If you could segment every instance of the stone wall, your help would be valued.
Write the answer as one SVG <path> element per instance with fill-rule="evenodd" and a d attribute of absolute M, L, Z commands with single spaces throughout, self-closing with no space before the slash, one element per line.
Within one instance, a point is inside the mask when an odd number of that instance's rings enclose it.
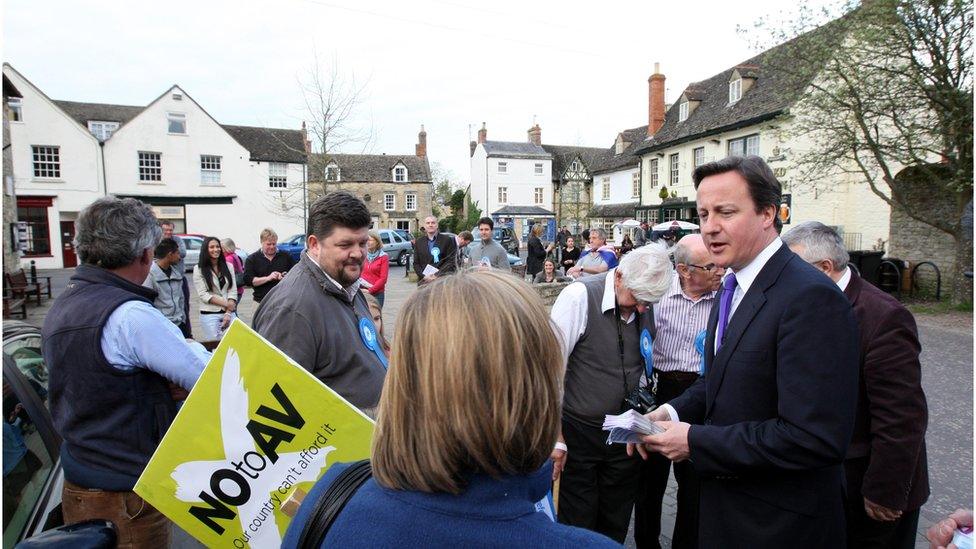
<path fill-rule="evenodd" d="M 955 256 L 955 242 L 953 237 L 926 224 L 911 218 L 901 209 L 893 208 L 891 212 L 890 239 L 886 256 L 907 261 L 914 265 L 923 261 L 930 261 L 936 264 L 941 272 L 943 295 L 949 290 Z M 918 271 L 918 281 L 928 293 L 934 293 L 934 275 L 931 269 L 924 267 Z"/>
<path fill-rule="evenodd" d="M 533 284 L 533 288 L 537 291 L 547 308 L 551 307 L 554 303 L 559 294 L 570 283 L 553 283 L 551 284 Z"/>
<path fill-rule="evenodd" d="M 395 220 L 410 220 L 410 231 L 417 231 L 423 223 L 424 218 L 432 214 L 432 183 L 403 183 L 381 182 L 370 183 L 348 182 L 328 183 L 328 190 L 345 190 L 364 200 L 369 210 L 371 215 L 379 219 L 379 228 L 396 228 Z M 396 194 L 395 211 L 384 211 L 384 194 L 391 192 Z M 406 197 L 407 193 L 415 193 L 417 197 L 417 211 L 406 211 Z M 321 183 L 310 184 L 310 189 L 321 188 Z"/>
<path fill-rule="evenodd" d="M 0 243 L 3 247 L 3 267 L 5 272 L 10 272 L 19 269 L 19 256 L 13 249 L 13 243 L 11 237 L 11 224 L 17 221 L 16 197 L 13 188 L 13 165 L 11 147 L 9 147 L 10 141 L 8 119 L 9 112 L 5 97 L 4 96 L 2 118 L 3 140 L 3 178 L 0 182 L 3 187 L 3 219 L 2 236 L 0 236 Z"/>

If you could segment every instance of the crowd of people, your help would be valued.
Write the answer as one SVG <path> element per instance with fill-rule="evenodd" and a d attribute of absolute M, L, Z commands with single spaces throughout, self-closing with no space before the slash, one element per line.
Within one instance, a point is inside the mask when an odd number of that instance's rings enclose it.
<path fill-rule="evenodd" d="M 371 477 L 352 493 L 328 530 L 307 539 L 321 498 L 358 468 L 339 464 L 328 470 L 302 504 L 284 539 L 284 546 L 492 545 L 613 546 L 624 542 L 633 513 L 637 547 L 660 547 L 662 502 L 672 466 L 679 485 L 672 547 L 913 547 L 921 508 L 929 496 L 925 443 L 927 408 L 920 381 L 919 342 L 913 317 L 898 301 L 867 283 L 851 267 L 842 240 L 833 229 L 816 222 L 801 223 L 780 237 L 780 183 L 759 157 L 731 157 L 698 167 L 694 173 L 701 230 L 668 245 L 653 242 L 644 226 L 614 250 L 601 227 L 583 231 L 584 248 L 563 228 L 554 243 L 543 243 L 540 224 L 529 233 L 527 273 L 535 283 L 567 282 L 548 313 L 537 291 L 511 273 L 506 251 L 492 237 L 494 220 L 480 218 L 475 233 L 440 233 L 436 217 L 426 218 L 413 252 L 418 285 L 399 311 L 393 342 L 383 337 L 383 306 L 390 265 L 365 203 L 343 190 L 329 193 L 309 206 L 306 248 L 297 262 L 278 249 L 274 230 L 261 232 L 261 248 L 240 264 L 232 241 L 207 236 L 192 275 L 204 341 L 217 340 L 235 316 L 244 285 L 253 288 L 255 331 L 377 422 L 372 445 Z M 184 245 L 137 199 L 102 198 L 80 212 L 75 245 L 82 263 L 44 321 L 44 355 L 51 369 L 50 406 L 62 439 L 65 519 L 110 518 L 119 528 L 120 547 L 164 546 L 170 530 L 164 517 L 131 490 L 176 413 L 175 396 L 190 391 L 211 355 L 191 337 Z M 603 418 L 636 409 L 662 429 L 636 444 L 608 444 Z M 534 507 L 559 480 L 557 523 Z M 949 521 L 934 526 L 929 539 L 944 540 Z M 971 513 L 950 518 L 952 527 L 973 523 Z M 371 346 L 362 330 L 372 330 L 381 344 Z"/>

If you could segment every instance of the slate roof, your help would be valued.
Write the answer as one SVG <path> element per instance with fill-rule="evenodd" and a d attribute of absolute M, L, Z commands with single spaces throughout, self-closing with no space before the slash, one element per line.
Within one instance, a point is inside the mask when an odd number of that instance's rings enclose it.
<path fill-rule="evenodd" d="M 588 217 L 593 218 L 633 218 L 635 215 L 635 210 L 639 203 L 637 202 L 628 202 L 630 203 L 606 204 L 595 205 L 589 210 Z"/>
<path fill-rule="evenodd" d="M 324 172 L 325 167 L 333 161 L 338 165 L 340 172 L 340 182 L 393 182 L 392 169 L 398 162 L 402 162 L 407 168 L 408 183 L 431 183 L 432 179 L 427 158 L 414 155 L 332 154 L 323 157 L 321 154 L 315 154 L 316 162 Z M 322 173 L 315 176 L 321 177 Z"/>
<path fill-rule="evenodd" d="M 119 122 L 120 126 L 125 124 L 145 110 L 145 106 L 134 106 L 54 100 L 55 104 L 80 124 L 87 129 L 89 121 Z"/>
<path fill-rule="evenodd" d="M 553 181 L 559 181 L 561 176 L 569 166 L 574 159 L 580 158 L 588 172 L 592 174 L 595 166 L 599 165 L 609 153 L 608 149 L 600 148 L 573 146 L 551 145 L 543 145 L 542 148 L 552 155 L 552 173 Z"/>
<path fill-rule="evenodd" d="M 490 215 L 506 215 L 511 216 L 515 215 L 550 216 L 555 216 L 555 213 L 538 206 L 505 206 L 495 211 Z"/>
<path fill-rule="evenodd" d="M 614 142 L 597 164 L 597 165 L 591 168 L 591 173 L 596 174 L 610 172 L 632 167 L 636 167 L 639 163 L 639 158 L 633 153 L 637 148 L 641 146 L 643 141 L 646 137 L 647 125 L 629 129 L 619 132 L 624 135 L 624 140 L 630 143 L 620 154 L 616 154 L 616 139 Z"/>
<path fill-rule="evenodd" d="M 488 156 L 493 157 L 534 158 L 549 158 L 549 153 L 542 147 L 530 142 L 486 141 L 482 144 Z"/>
<path fill-rule="evenodd" d="M 303 133 L 299 130 L 242 126 L 221 125 L 233 138 L 250 152 L 250 160 L 255 161 L 268 161 L 294 163 L 306 163 L 306 158 Z"/>
<path fill-rule="evenodd" d="M 678 101 L 667 111 L 664 124 L 653 137 L 646 139 L 634 150 L 635 154 L 651 152 L 710 135 L 752 125 L 779 116 L 802 97 L 804 91 L 816 74 L 816 69 L 789 71 L 776 70 L 775 63 L 789 62 L 791 52 L 816 44 L 818 48 L 843 38 L 845 34 L 841 18 L 801 35 L 721 72 L 703 81 L 689 84 L 683 93 L 701 101 L 686 121 L 678 122 L 679 106 Z M 749 90 L 744 91 L 741 99 L 732 105 L 728 105 L 728 84 L 733 71 L 738 68 L 741 76 L 756 78 Z"/>

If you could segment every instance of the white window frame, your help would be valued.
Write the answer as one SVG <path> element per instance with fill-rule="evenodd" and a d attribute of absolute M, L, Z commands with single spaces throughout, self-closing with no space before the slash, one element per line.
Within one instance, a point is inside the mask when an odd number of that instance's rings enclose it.
<path fill-rule="evenodd" d="M 543 175 L 544 173 L 544 164 L 542 163 L 535 163 L 534 166 L 534 174 L 537 175 Z"/>
<path fill-rule="evenodd" d="M 405 193 L 405 207 L 406 211 L 417 211 L 417 193 Z"/>
<path fill-rule="evenodd" d="M 268 184 L 270 189 L 288 189 L 287 168 L 287 163 L 270 162 L 268 165 Z"/>
<path fill-rule="evenodd" d="M 659 210 L 655 209 L 650 209 L 652 210 L 648 210 L 647 220 L 650 226 L 659 223 Z"/>
<path fill-rule="evenodd" d="M 23 122 L 22 102 L 21 98 L 10 97 L 7 101 L 10 112 L 9 118 L 10 122 Z"/>
<path fill-rule="evenodd" d="M 171 112 L 166 112 L 167 122 L 167 133 L 171 135 L 187 135 L 187 122 L 185 113 Z M 178 131 L 173 131 L 173 123 L 182 123 L 182 132 Z"/>
<path fill-rule="evenodd" d="M 498 186 L 498 202 L 502 204 L 507 204 L 508 198 L 507 187 L 503 186 Z"/>
<path fill-rule="evenodd" d="M 506 162 L 498 162 L 497 165 L 497 173 L 502 174 L 506 174 L 509 172 L 507 171 L 508 163 Z"/>
<path fill-rule="evenodd" d="M 384 211 L 394 211 L 396 208 L 396 193 L 384 193 Z"/>
<path fill-rule="evenodd" d="M 704 164 L 705 162 L 704 146 L 693 148 L 693 164 L 695 169 Z"/>
<path fill-rule="evenodd" d="M 402 165 L 398 165 L 393 168 L 392 173 L 392 177 L 394 182 L 400 183 L 404 183 L 408 181 L 408 172 L 406 167 Z"/>
<path fill-rule="evenodd" d="M 137 155 L 138 161 L 138 177 L 140 183 L 162 183 L 161 164 L 162 153 L 150 151 L 138 151 Z"/>
<path fill-rule="evenodd" d="M 33 178 L 38 179 L 61 179 L 60 162 L 60 146 L 52 145 L 31 145 L 32 157 L 32 170 Z"/>
<path fill-rule="evenodd" d="M 410 220 L 398 219 L 394 221 L 395 228 L 398 230 L 405 230 L 410 231 Z M 405 226 L 400 225 L 404 224 Z"/>
<path fill-rule="evenodd" d="M 117 122 L 103 121 L 88 121 L 88 130 L 100 141 L 103 142 L 110 138 L 118 128 L 120 124 Z"/>
<path fill-rule="evenodd" d="M 664 210 L 664 217 L 663 222 L 673 221 L 677 220 L 678 214 L 678 210 L 673 208 L 668 208 Z"/>
<path fill-rule="evenodd" d="M 746 156 L 759 154 L 760 137 L 758 133 L 734 139 L 730 139 L 727 144 L 727 156 Z"/>
<path fill-rule="evenodd" d="M 632 174 L 632 198 L 639 198 L 640 194 L 640 176 L 639 171 Z"/>
<path fill-rule="evenodd" d="M 325 178 L 326 182 L 339 182 L 341 179 L 341 170 L 334 161 L 326 166 L 325 173 Z M 334 178 L 330 176 L 330 172 L 334 172 Z"/>
<path fill-rule="evenodd" d="M 742 79 L 740 78 L 729 81 L 729 93 L 728 97 L 730 105 L 740 100 L 742 96 Z"/>
<path fill-rule="evenodd" d="M 650 160 L 649 165 L 650 187 L 653 188 L 658 186 L 659 182 L 659 162 L 657 158 L 655 158 Z"/>
<path fill-rule="evenodd" d="M 544 200 L 544 187 L 536 187 L 534 190 L 534 204 L 543 204 Z"/>
<path fill-rule="evenodd" d="M 689 112 L 689 106 L 688 101 L 682 101 L 679 105 L 679 122 L 684 121 L 688 118 Z"/>
<path fill-rule="evenodd" d="M 571 164 L 570 166 L 570 170 L 575 172 L 580 170 L 578 161 L 574 160 Z"/>
<path fill-rule="evenodd" d="M 221 185 L 221 173 L 222 157 L 217 155 L 200 155 L 201 185 L 210 186 L 217 186 Z"/>
<path fill-rule="evenodd" d="M 609 201 L 611 196 L 610 179 L 609 177 L 605 177 L 601 179 L 601 201 Z"/>
<path fill-rule="evenodd" d="M 679 180 L 680 170 L 680 162 L 679 153 L 674 153 L 669 156 L 669 185 L 673 186 L 678 184 Z"/>

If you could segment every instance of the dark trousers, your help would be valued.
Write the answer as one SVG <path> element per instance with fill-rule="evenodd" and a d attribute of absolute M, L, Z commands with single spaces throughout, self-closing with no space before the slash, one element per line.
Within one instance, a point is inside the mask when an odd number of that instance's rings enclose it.
<path fill-rule="evenodd" d="M 183 321 L 185 322 L 178 323 L 177 326 L 180 330 L 185 339 L 192 339 L 192 333 L 190 327 L 189 321 Z"/>
<path fill-rule="evenodd" d="M 876 521 L 866 515 L 861 489 L 863 473 L 867 468 L 868 457 L 846 460 L 845 465 L 848 486 L 845 510 L 846 514 L 848 547 L 862 549 L 867 548 L 890 549 L 912 549 L 915 545 L 919 515 L 919 509 L 903 512 L 902 517 L 892 522 Z"/>
<path fill-rule="evenodd" d="M 639 490 L 635 504 L 635 542 L 638 548 L 660 549 L 662 501 L 666 491 L 672 462 L 659 454 L 652 454 L 641 465 Z M 678 484 L 676 520 L 672 538 L 672 547 L 676 549 L 692 549 L 698 546 L 699 481 L 696 472 L 688 461 L 673 463 L 676 479 Z M 687 375 L 658 372 L 658 377 L 656 398 L 659 403 L 667 402 L 679 396 L 695 382 L 698 376 L 693 374 Z"/>
<path fill-rule="evenodd" d="M 186 320 L 186 324 L 184 334 L 186 338 L 192 339 L 192 330 L 189 319 L 190 319 L 189 310 L 189 286 L 187 278 L 183 272 L 184 275 L 182 279 L 182 291 L 184 299 L 184 311 Z"/>
<path fill-rule="evenodd" d="M 564 416 L 562 422 L 562 433 L 569 449 L 565 466 L 560 479 L 558 515 L 558 520 L 565 524 L 588 529 L 605 535 L 620 543 L 624 543 L 628 530 L 635 496 L 637 492 L 640 458 L 628 456 L 624 444 L 607 445 L 607 433 L 599 427 L 586 426 Z"/>

